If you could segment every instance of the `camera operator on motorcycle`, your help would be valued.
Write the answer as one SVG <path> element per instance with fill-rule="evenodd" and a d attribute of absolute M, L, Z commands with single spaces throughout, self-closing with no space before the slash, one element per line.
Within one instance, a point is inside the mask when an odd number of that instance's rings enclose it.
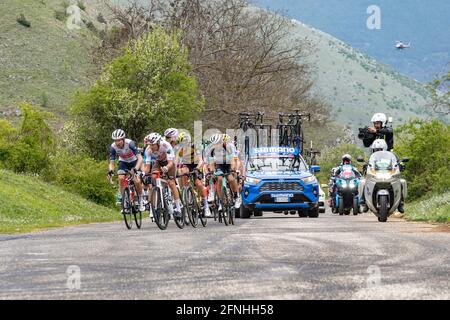
<path fill-rule="evenodd" d="M 371 121 L 374 126 L 372 127 L 360 128 L 358 138 L 362 140 L 365 147 L 370 148 L 375 141 L 379 139 L 383 139 L 387 145 L 387 151 L 392 151 L 394 148 L 394 132 L 392 126 L 388 126 L 388 119 L 386 115 L 382 113 L 378 113 L 373 116 Z"/>

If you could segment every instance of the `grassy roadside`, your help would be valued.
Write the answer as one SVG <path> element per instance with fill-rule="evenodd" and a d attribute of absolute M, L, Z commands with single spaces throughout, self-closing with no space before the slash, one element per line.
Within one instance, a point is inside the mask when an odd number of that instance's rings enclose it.
<path fill-rule="evenodd" d="M 102 206 L 97 205 L 78 196 L 67 192 L 55 186 L 43 182 L 36 177 L 15 174 L 8 171 L 0 170 L 0 234 L 5 234 L 24 233 L 49 228 L 75 225 L 98 222 L 108 222 L 117 220 L 121 218 L 119 212 Z"/>
<path fill-rule="evenodd" d="M 410 221 L 420 221 L 431 222 L 446 223 L 450 223 L 450 192 L 446 193 L 422 200 L 407 204 L 406 210 L 404 218 Z"/>

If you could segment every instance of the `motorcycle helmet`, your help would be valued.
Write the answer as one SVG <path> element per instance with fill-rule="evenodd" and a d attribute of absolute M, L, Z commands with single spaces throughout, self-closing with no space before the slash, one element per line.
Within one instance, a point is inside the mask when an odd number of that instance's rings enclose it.
<path fill-rule="evenodd" d="M 386 141 L 382 139 L 379 139 L 375 140 L 371 147 L 371 148 L 373 151 L 373 153 L 381 151 L 387 151 L 388 149 L 388 147 Z"/>
<path fill-rule="evenodd" d="M 381 122 L 383 126 L 386 126 L 387 124 L 388 119 L 386 115 L 387 114 L 380 113 L 376 113 L 372 118 L 371 122 L 375 124 L 375 123 L 380 122 Z"/>
<path fill-rule="evenodd" d="M 351 164 L 352 162 L 352 158 L 349 154 L 345 154 L 342 158 L 342 164 Z"/>

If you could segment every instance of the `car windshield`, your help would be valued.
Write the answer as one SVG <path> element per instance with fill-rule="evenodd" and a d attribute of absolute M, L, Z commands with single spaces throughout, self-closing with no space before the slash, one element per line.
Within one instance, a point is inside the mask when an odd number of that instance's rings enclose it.
<path fill-rule="evenodd" d="M 255 158 L 251 158 L 248 165 L 248 170 L 251 171 L 304 171 L 309 169 L 306 164 L 302 158 L 286 157 L 257 157 Z"/>
<path fill-rule="evenodd" d="M 381 151 L 382 152 L 377 152 L 372 155 L 369 161 L 369 166 L 374 170 L 380 171 L 383 170 L 394 170 L 397 166 L 397 158 L 393 153 L 389 152 Z"/>

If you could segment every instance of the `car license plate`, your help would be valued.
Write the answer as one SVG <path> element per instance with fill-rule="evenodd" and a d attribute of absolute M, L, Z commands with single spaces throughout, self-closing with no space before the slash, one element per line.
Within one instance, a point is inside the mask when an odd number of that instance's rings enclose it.
<path fill-rule="evenodd" d="M 278 203 L 288 203 L 290 202 L 290 198 L 288 197 L 277 197 L 276 199 L 275 197 L 275 202 Z"/>

